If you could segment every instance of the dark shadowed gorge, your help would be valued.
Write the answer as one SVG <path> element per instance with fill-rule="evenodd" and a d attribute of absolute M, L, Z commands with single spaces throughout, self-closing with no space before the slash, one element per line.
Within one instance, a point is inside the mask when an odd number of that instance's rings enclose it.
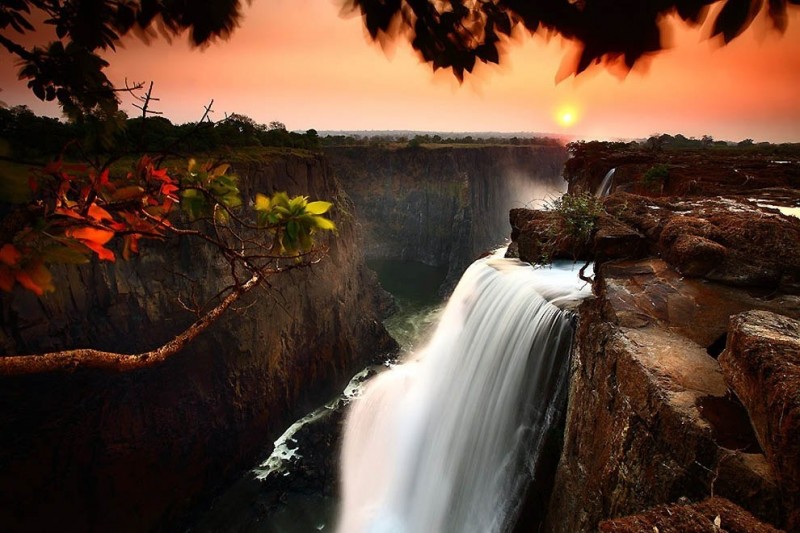
<path fill-rule="evenodd" d="M 368 259 L 410 260 L 448 268 L 446 285 L 452 288 L 464 270 L 476 257 L 507 239 L 509 233 L 507 215 L 509 208 L 539 205 L 563 191 L 562 168 L 567 156 L 565 147 L 549 145 L 517 146 L 467 145 L 455 146 L 424 145 L 416 148 L 376 147 L 328 147 L 325 152 L 357 208 L 359 219 L 364 228 L 365 242 L 364 253 Z"/>
<path fill-rule="evenodd" d="M 245 198 L 251 198 L 255 191 L 281 190 L 333 200 L 338 235 L 325 241 L 329 255 L 318 265 L 270 279 L 271 287 L 251 294 L 179 355 L 156 368 L 122 374 L 95 371 L 3 378 L 0 387 L 0 497 L 14 505 L 2 505 L 0 520 L 4 530 L 140 531 L 167 528 L 212 490 L 247 466 L 294 419 L 340 390 L 354 373 L 375 357 L 396 347 L 381 325 L 378 307 L 380 294 L 375 276 L 365 268 L 353 206 L 324 157 L 312 153 L 263 150 L 235 160 Z M 210 298 L 225 285 L 226 265 L 206 247 L 176 241 L 168 245 L 151 244 L 143 257 L 127 262 L 61 269 L 58 290 L 42 300 L 21 291 L 1 295 L 0 345 L 6 355 L 87 346 L 124 351 L 145 349 L 164 341 L 191 322 L 194 316 L 182 310 L 176 298 Z"/>

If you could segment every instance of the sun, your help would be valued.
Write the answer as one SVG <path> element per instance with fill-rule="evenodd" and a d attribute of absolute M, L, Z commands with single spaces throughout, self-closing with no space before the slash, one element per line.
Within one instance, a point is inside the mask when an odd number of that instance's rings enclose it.
<path fill-rule="evenodd" d="M 568 105 L 564 105 L 559 108 L 556 112 L 556 120 L 562 127 L 567 128 L 573 125 L 577 121 L 578 115 L 575 107 Z"/>

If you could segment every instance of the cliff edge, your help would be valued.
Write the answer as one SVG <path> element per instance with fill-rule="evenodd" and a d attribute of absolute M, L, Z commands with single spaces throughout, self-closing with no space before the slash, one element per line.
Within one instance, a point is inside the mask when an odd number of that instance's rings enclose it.
<path fill-rule="evenodd" d="M 798 457 L 795 443 L 800 432 L 797 385 L 800 305 L 800 220 L 790 214 L 800 202 L 800 161 L 776 161 L 772 155 L 727 159 L 728 170 L 720 167 L 725 158 L 711 157 L 716 170 L 706 176 L 707 160 L 697 153 L 660 155 L 667 169 L 656 172 L 662 183 L 643 178 L 657 163 L 650 152 L 579 152 L 567 165 L 571 191 L 596 191 L 613 167 L 614 181 L 589 245 L 575 256 L 595 261 L 594 298 L 581 305 L 572 370 L 564 442 L 544 527 L 544 531 L 596 531 L 603 520 L 638 514 L 658 505 L 675 505 L 633 520 L 605 522 L 600 530 L 609 531 L 675 530 L 667 518 L 677 513 L 697 513 L 689 503 L 719 496 L 703 507 L 708 514 L 717 506 L 722 516 L 739 516 L 728 507 L 740 507 L 760 521 L 791 531 L 798 531 Z M 511 214 L 519 257 L 537 261 L 548 215 L 519 210 Z"/>

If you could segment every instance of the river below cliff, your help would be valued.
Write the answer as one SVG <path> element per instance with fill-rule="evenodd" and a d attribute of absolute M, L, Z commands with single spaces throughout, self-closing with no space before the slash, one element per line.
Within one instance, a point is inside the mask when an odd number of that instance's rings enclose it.
<path fill-rule="evenodd" d="M 333 531 L 338 509 L 338 455 L 341 424 L 344 418 L 344 403 L 359 391 L 362 383 L 382 370 L 379 365 L 365 369 L 355 376 L 342 395 L 297 421 L 276 441 L 268 456 L 220 495 L 209 509 L 202 511 L 187 531 L 197 532 L 278 533 L 308 533 L 312 531 Z M 394 298 L 397 310 L 383 322 L 387 330 L 398 342 L 403 353 L 413 350 L 433 327 L 444 305 L 438 292 L 447 274 L 447 268 L 429 266 L 415 261 L 371 260 L 366 265 L 377 273 L 380 283 Z"/>

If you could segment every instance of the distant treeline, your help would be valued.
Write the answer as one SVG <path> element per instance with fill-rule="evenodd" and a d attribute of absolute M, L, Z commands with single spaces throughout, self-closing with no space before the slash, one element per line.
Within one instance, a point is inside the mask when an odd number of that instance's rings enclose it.
<path fill-rule="evenodd" d="M 0 108 L 0 145 L 0 154 L 19 160 L 37 161 L 43 158 L 49 159 L 63 154 L 67 157 L 80 157 L 83 151 L 93 152 L 109 150 L 119 154 L 152 152 L 159 153 L 190 154 L 214 152 L 220 149 L 261 146 L 315 149 L 321 145 L 317 131 L 311 129 L 303 133 L 289 132 L 280 121 L 262 125 L 243 115 L 233 114 L 218 122 L 189 123 L 177 125 L 163 117 L 131 118 L 122 115 L 109 137 L 102 143 L 97 142 L 98 135 L 103 133 L 102 126 L 89 121 L 82 123 L 63 122 L 53 118 L 36 116 L 27 106 L 17 106 L 10 108 Z"/>
<path fill-rule="evenodd" d="M 187 155 L 212 152 L 227 148 L 256 147 L 281 147 L 313 150 L 329 146 L 386 146 L 416 148 L 425 145 L 465 144 L 544 145 L 561 145 L 563 141 L 545 137 L 448 135 L 397 133 L 355 134 L 320 136 L 316 130 L 310 129 L 303 133 L 288 131 L 283 123 L 275 121 L 261 125 L 245 115 L 233 114 L 218 122 L 208 121 L 178 125 L 161 116 L 129 118 L 122 114 L 104 142 L 98 142 L 99 135 L 103 134 L 103 125 L 91 122 L 73 123 L 35 115 L 26 105 L 0 109 L 0 155 L 23 161 L 36 161 L 53 158 L 61 154 L 68 158 L 79 157 L 85 152 L 111 151 L 118 154 L 137 153 L 162 153 Z"/>
<path fill-rule="evenodd" d="M 628 150 L 641 150 L 661 152 L 678 151 L 699 151 L 712 150 L 716 152 L 746 153 L 755 152 L 766 154 L 794 156 L 800 156 L 800 143 L 785 143 L 775 144 L 767 142 L 756 142 L 751 139 L 746 139 L 738 142 L 714 140 L 710 135 L 706 135 L 699 139 L 686 137 L 682 135 L 657 134 L 641 141 L 620 142 L 606 141 L 575 141 L 567 144 L 568 150 L 573 153 L 579 151 L 583 153 Z"/>
<path fill-rule="evenodd" d="M 544 137 L 502 136 L 481 136 L 450 134 L 418 134 L 414 135 L 402 134 L 387 134 L 382 133 L 371 135 L 331 135 L 320 137 L 321 146 L 404 146 L 412 148 L 428 145 L 514 145 L 563 146 L 563 141 L 554 138 Z"/>

